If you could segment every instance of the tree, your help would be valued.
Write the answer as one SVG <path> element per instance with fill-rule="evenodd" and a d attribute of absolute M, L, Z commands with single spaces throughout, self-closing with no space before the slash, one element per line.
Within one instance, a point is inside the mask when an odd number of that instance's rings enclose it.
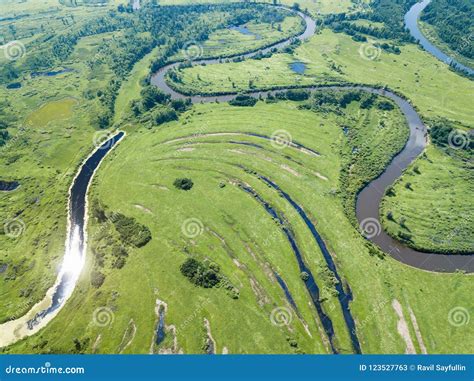
<path fill-rule="evenodd" d="M 178 189 L 184 190 L 186 191 L 190 190 L 193 186 L 194 185 L 192 180 L 188 178 L 178 178 L 174 181 L 173 185 Z"/>

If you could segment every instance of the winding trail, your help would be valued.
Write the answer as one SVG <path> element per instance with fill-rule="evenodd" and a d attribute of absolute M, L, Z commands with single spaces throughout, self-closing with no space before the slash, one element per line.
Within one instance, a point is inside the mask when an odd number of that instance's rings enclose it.
<path fill-rule="evenodd" d="M 390 98 L 396 103 L 404 115 L 410 130 L 410 134 L 405 146 L 392 160 L 381 175 L 369 183 L 360 192 L 356 201 L 356 216 L 362 228 L 374 229 L 374 234 L 365 234 L 366 238 L 373 242 L 384 252 L 396 260 L 413 267 L 428 271 L 453 273 L 459 270 L 470 273 L 474 272 L 474 254 L 443 254 L 422 252 L 409 247 L 389 236 L 382 228 L 382 224 L 379 217 L 380 205 L 386 189 L 390 186 L 401 176 L 403 172 L 424 150 L 428 143 L 427 134 L 427 129 L 413 106 L 405 99 L 388 90 L 359 85 L 349 86 L 313 86 L 303 87 L 311 91 L 325 89 L 332 91 L 343 90 L 360 90 Z M 192 98 L 193 103 L 222 102 L 228 101 L 234 98 L 236 93 L 187 96 L 172 89 L 166 82 L 166 74 L 180 64 L 179 62 L 166 65 L 151 77 L 151 83 L 174 99 Z M 300 12 L 279 6 L 293 12 L 302 18 L 306 24 L 304 32 L 295 38 L 302 41 L 314 35 L 316 28 L 315 21 L 310 17 Z M 285 41 L 263 48 L 259 51 L 240 54 L 227 58 L 250 58 L 260 53 L 265 53 L 274 48 L 282 48 L 291 43 L 292 38 Z M 255 97 L 266 96 L 286 89 L 264 90 L 246 93 Z M 219 64 L 218 57 L 192 61 L 193 65 L 207 64 L 205 65 Z"/>

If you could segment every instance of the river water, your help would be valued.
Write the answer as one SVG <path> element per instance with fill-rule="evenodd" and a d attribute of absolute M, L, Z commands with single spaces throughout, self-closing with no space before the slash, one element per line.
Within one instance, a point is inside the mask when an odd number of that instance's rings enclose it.
<path fill-rule="evenodd" d="M 404 19 L 406 28 L 408 29 L 410 33 L 420 44 L 424 49 L 440 60 L 448 64 L 452 65 L 458 69 L 466 72 L 471 75 L 474 74 L 474 70 L 473 69 L 462 64 L 452 57 L 451 57 L 444 53 L 438 48 L 434 45 L 423 35 L 418 26 L 418 20 L 421 13 L 426 7 L 430 4 L 431 0 L 422 0 L 424 1 L 414 4 L 406 14 Z"/>

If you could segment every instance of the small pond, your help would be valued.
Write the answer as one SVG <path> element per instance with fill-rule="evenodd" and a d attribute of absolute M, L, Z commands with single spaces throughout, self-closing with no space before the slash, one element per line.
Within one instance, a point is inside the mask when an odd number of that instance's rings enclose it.
<path fill-rule="evenodd" d="M 12 191 L 19 187 L 20 183 L 15 181 L 10 181 L 12 182 L 0 180 L 0 191 Z"/>
<path fill-rule="evenodd" d="M 296 73 L 299 74 L 304 74 L 304 73 L 306 69 L 306 64 L 302 62 L 294 62 L 289 65 L 291 70 Z"/>
<path fill-rule="evenodd" d="M 22 86 L 20 82 L 13 82 L 15 83 L 11 83 L 6 86 L 7 89 L 18 89 L 22 87 L 20 86 Z"/>
<path fill-rule="evenodd" d="M 239 31 L 237 32 L 239 32 L 245 35 L 251 35 L 256 37 L 254 38 L 258 40 L 262 39 L 262 36 L 249 30 L 246 25 L 239 25 L 237 26 L 233 26 L 228 29 Z"/>

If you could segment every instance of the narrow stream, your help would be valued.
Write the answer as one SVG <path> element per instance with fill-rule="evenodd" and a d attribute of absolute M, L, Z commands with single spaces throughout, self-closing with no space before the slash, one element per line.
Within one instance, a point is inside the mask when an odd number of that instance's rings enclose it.
<path fill-rule="evenodd" d="M 356 334 L 356 326 L 350 310 L 350 303 L 352 300 L 352 293 L 350 289 L 346 292 L 340 276 L 338 273 L 335 263 L 324 242 L 313 223 L 301 207 L 286 193 L 276 184 L 264 176 L 256 175 L 266 184 L 279 192 L 291 205 L 297 212 L 303 220 L 310 231 L 321 251 L 325 260 L 327 266 L 334 275 L 337 281 L 335 284 L 335 288 L 338 293 L 338 299 L 343 313 L 344 319 L 350 335 L 352 345 L 355 352 L 359 354 L 361 353 L 360 343 Z"/>
<path fill-rule="evenodd" d="M 324 311 L 321 305 L 320 298 L 320 290 L 310 270 L 306 265 L 303 259 L 301 252 L 291 231 L 285 225 L 284 221 L 274 208 L 269 205 L 263 198 L 251 188 L 241 184 L 241 189 L 253 196 L 255 200 L 261 204 L 269 215 L 280 223 L 281 229 L 287 238 L 296 257 L 300 272 L 306 272 L 308 275 L 308 279 L 304 282 L 313 304 L 314 305 L 325 332 L 329 340 L 332 352 L 335 354 L 339 353 L 334 344 L 334 333 L 335 335 L 333 324 L 329 316 Z"/>

